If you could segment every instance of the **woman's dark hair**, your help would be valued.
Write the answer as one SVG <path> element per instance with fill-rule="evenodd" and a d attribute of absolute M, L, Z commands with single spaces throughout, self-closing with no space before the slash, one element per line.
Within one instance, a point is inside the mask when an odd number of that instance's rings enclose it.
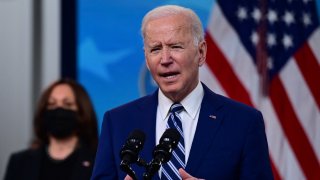
<path fill-rule="evenodd" d="M 97 120 L 95 112 L 92 103 L 88 94 L 82 85 L 71 79 L 64 78 L 66 79 L 61 79 L 55 82 L 48 87 L 42 94 L 37 105 L 35 113 L 33 126 L 35 135 L 34 139 L 32 143 L 32 147 L 37 147 L 49 144 L 49 138 L 44 126 L 44 118 L 43 120 L 45 110 L 47 109 L 48 101 L 52 91 L 56 86 L 64 84 L 69 85 L 73 92 L 75 96 L 76 102 L 78 109 L 79 119 L 79 125 L 77 130 L 77 134 L 81 142 L 82 143 L 89 146 L 95 153 L 95 149 L 96 151 L 98 140 L 98 135 Z"/>

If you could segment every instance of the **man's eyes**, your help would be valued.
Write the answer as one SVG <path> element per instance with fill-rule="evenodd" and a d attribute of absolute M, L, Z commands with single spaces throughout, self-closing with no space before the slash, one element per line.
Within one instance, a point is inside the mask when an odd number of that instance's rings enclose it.
<path fill-rule="evenodd" d="M 183 46 L 175 45 L 170 48 L 175 49 L 181 49 L 182 47 Z"/>
<path fill-rule="evenodd" d="M 152 53 L 156 53 L 160 51 L 161 50 L 163 49 L 160 47 L 153 47 L 155 48 L 151 48 L 150 51 Z M 184 48 L 180 45 L 172 45 L 168 47 L 170 48 L 168 49 L 174 49 L 172 50 L 178 49 L 182 49 Z"/>
<path fill-rule="evenodd" d="M 159 51 L 161 49 L 159 48 L 153 48 L 149 51 L 152 52 Z"/>

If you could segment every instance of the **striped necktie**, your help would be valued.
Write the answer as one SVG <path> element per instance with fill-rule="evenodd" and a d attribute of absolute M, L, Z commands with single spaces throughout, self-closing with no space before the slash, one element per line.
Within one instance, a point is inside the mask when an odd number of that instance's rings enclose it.
<path fill-rule="evenodd" d="M 181 119 L 179 115 L 180 112 L 184 109 L 182 105 L 179 103 L 174 103 L 171 107 L 167 124 L 167 128 L 173 128 L 177 129 L 181 136 L 180 140 L 176 149 L 172 152 L 172 156 L 169 162 L 163 164 L 162 169 L 161 180 L 172 180 L 181 179 L 181 178 L 178 171 L 180 167 L 181 168 L 185 169 L 185 156 L 184 139 L 182 126 Z"/>

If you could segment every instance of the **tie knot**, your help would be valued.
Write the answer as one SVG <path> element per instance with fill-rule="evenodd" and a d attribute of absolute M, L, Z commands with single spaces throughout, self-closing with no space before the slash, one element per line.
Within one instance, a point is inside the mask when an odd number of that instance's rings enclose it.
<path fill-rule="evenodd" d="M 178 112 L 176 113 L 180 113 L 184 108 L 180 103 L 176 103 L 172 104 L 172 106 L 170 107 L 170 111 L 173 113 Z"/>

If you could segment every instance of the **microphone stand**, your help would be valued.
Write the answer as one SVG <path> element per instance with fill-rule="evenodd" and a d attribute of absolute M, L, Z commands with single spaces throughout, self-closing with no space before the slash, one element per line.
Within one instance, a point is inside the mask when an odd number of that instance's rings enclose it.
<path fill-rule="evenodd" d="M 123 160 L 124 161 L 121 161 L 120 165 L 120 169 L 125 172 L 132 178 L 134 179 L 132 180 L 138 180 L 138 179 L 135 173 L 132 169 L 127 161 Z M 136 162 L 138 166 L 141 166 L 145 168 L 146 169 L 148 169 L 148 165 L 149 166 L 142 158 L 138 157 L 137 162 Z"/>
<path fill-rule="evenodd" d="M 134 179 L 132 180 L 138 180 L 135 174 L 135 173 L 126 161 L 121 161 L 120 165 L 120 169 L 125 172 L 132 178 Z"/>
<path fill-rule="evenodd" d="M 144 180 L 151 180 L 155 173 L 160 169 L 161 165 L 161 161 L 153 161 L 146 167 L 146 171 L 143 175 Z"/>

